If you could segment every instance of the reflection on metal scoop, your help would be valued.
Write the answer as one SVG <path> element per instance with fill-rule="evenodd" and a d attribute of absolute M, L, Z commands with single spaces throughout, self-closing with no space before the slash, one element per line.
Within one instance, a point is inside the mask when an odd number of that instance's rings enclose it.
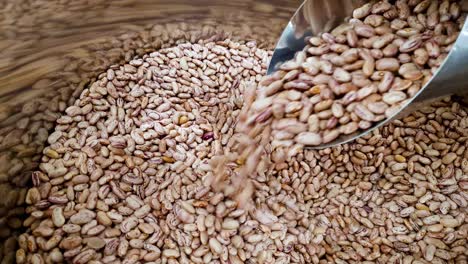
<path fill-rule="evenodd" d="M 304 49 L 307 44 L 307 39 L 320 33 L 329 32 L 344 21 L 346 17 L 350 17 L 354 9 L 363 5 L 368 1 L 356 0 L 306 0 L 299 8 L 288 24 L 281 36 L 278 42 L 271 60 L 267 73 L 269 75 L 277 71 L 279 66 L 283 63 L 294 58 L 295 53 Z M 363 131 L 361 130 L 349 135 L 339 137 L 332 142 L 311 148 L 320 149 L 330 147 L 348 142 L 360 137 L 381 126 L 395 119 L 403 117 L 424 105 L 445 96 L 454 94 L 464 96 L 468 95 L 468 18 L 464 24 L 459 36 L 447 57 L 429 82 L 421 88 L 419 92 L 403 106 L 400 110 L 391 117 L 375 123 L 368 129 Z M 465 12 L 468 11 L 463 8 L 468 6 L 468 0 L 463 0 L 461 5 Z"/>

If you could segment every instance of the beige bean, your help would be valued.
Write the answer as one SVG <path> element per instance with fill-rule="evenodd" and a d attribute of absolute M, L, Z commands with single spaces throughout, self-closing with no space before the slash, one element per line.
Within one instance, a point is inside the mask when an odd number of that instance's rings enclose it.
<path fill-rule="evenodd" d="M 294 140 L 298 143 L 300 144 L 314 146 L 320 145 L 322 141 L 320 134 L 313 132 L 302 132 L 296 136 Z"/>
<path fill-rule="evenodd" d="M 354 110 L 354 113 L 362 119 L 368 121 L 372 121 L 375 119 L 375 115 L 370 111 L 365 106 L 361 104 L 357 104 Z"/>
<path fill-rule="evenodd" d="M 393 58 L 383 58 L 378 60 L 377 60 L 375 65 L 377 70 L 380 71 L 396 71 L 399 69 L 400 65 L 399 61 L 397 59 Z"/>
<path fill-rule="evenodd" d="M 395 37 L 395 35 L 391 33 L 387 33 L 379 37 L 379 38 L 374 41 L 373 45 L 372 45 L 374 49 L 381 49 L 392 42 Z"/>
<path fill-rule="evenodd" d="M 422 42 L 422 40 L 420 36 L 415 36 L 417 37 L 411 38 L 409 39 L 402 44 L 399 49 L 401 51 L 399 52 L 406 53 L 411 52 L 415 50 L 421 46 Z"/>
<path fill-rule="evenodd" d="M 70 217 L 70 222 L 74 224 L 82 225 L 88 223 L 93 219 L 95 218 L 96 214 L 92 211 L 86 209 L 82 209 L 75 214 Z"/>
<path fill-rule="evenodd" d="M 209 242 L 209 246 L 212 252 L 216 254 L 221 254 L 223 249 L 223 248 L 220 242 L 215 238 L 210 238 Z"/>
<path fill-rule="evenodd" d="M 345 70 L 341 68 L 337 67 L 334 71 L 333 74 L 333 78 L 334 78 L 338 81 L 344 83 L 351 81 L 351 75 Z"/>
<path fill-rule="evenodd" d="M 354 27 L 354 30 L 358 36 L 369 38 L 374 36 L 375 35 L 375 31 L 374 28 L 368 25 L 362 24 L 363 25 L 358 25 Z"/>
<path fill-rule="evenodd" d="M 362 70 L 365 75 L 370 76 L 371 76 L 374 71 L 375 67 L 375 61 L 368 50 L 361 49 L 359 52 L 360 57 L 364 60 L 364 64 Z"/>
<path fill-rule="evenodd" d="M 351 47 L 356 47 L 358 42 L 358 38 L 357 34 L 354 29 L 350 29 L 346 32 L 347 44 Z"/>
<path fill-rule="evenodd" d="M 404 92 L 396 91 L 392 91 L 385 93 L 382 98 L 384 102 L 390 105 L 392 105 L 402 101 L 405 99 L 406 99 L 406 95 Z"/>
<path fill-rule="evenodd" d="M 312 47 L 307 50 L 311 55 L 322 55 L 326 53 L 330 50 L 330 45 L 328 44 L 323 44 L 317 47 Z"/>
<path fill-rule="evenodd" d="M 63 210 L 61 207 L 57 207 L 53 209 L 52 216 L 52 220 L 55 226 L 58 227 L 62 227 L 65 223 L 65 218 L 63 215 Z"/>
<path fill-rule="evenodd" d="M 423 74 L 419 67 L 416 64 L 412 63 L 405 63 L 401 65 L 398 71 L 399 74 L 404 78 L 408 80 L 412 80 L 412 81 L 421 79 L 423 76 Z"/>
<path fill-rule="evenodd" d="M 327 130 L 323 132 L 323 138 L 322 136 L 323 143 L 328 143 L 336 139 L 339 135 L 339 131 L 335 129 L 336 130 Z"/>
<path fill-rule="evenodd" d="M 368 109 L 375 114 L 384 114 L 388 107 L 388 105 L 386 103 L 382 102 L 372 102 L 374 103 L 369 103 L 367 106 Z"/>
<path fill-rule="evenodd" d="M 385 92 L 389 90 L 393 83 L 395 78 L 394 77 L 393 73 L 389 72 L 385 72 L 381 81 L 378 86 L 379 93 L 380 92 Z"/>
<path fill-rule="evenodd" d="M 392 5 L 390 3 L 383 1 L 379 2 L 378 2 L 373 5 L 371 11 L 373 14 L 377 14 L 386 12 L 387 11 L 391 8 Z"/>
<path fill-rule="evenodd" d="M 431 58 L 435 58 L 439 57 L 440 53 L 440 49 L 438 44 L 434 41 L 426 41 L 425 44 L 425 49 L 426 49 L 428 54 Z"/>
<path fill-rule="evenodd" d="M 353 11 L 353 17 L 357 19 L 359 19 L 363 18 L 367 16 L 371 13 L 372 8 L 372 4 L 370 3 L 368 3 L 354 10 Z"/>
<path fill-rule="evenodd" d="M 372 14 L 371 14 L 364 19 L 364 23 L 367 24 L 368 24 L 375 28 L 375 27 L 379 27 L 384 21 L 385 20 L 383 16 L 382 15 Z"/>
<path fill-rule="evenodd" d="M 357 91 L 357 100 L 361 101 L 362 100 L 372 94 L 376 93 L 377 91 L 377 87 L 373 84 L 366 86 L 362 88 Z"/>
<path fill-rule="evenodd" d="M 392 43 L 391 43 L 384 47 L 382 51 L 384 56 L 387 57 L 391 57 L 395 56 L 398 52 L 398 46 Z"/>

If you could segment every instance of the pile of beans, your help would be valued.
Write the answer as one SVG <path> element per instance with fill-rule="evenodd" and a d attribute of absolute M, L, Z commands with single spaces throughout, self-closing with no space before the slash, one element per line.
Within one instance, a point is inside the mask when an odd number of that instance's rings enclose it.
<path fill-rule="evenodd" d="M 194 224 L 193 209 L 207 205 L 201 200 L 197 203 L 192 199 L 206 197 L 210 190 L 202 184 L 203 168 L 208 166 L 205 161 L 220 151 L 228 142 L 234 132 L 234 125 L 243 101 L 244 82 L 258 82 L 265 73 L 267 62 L 272 53 L 256 48 L 255 42 L 240 44 L 228 40 L 201 44 L 181 44 L 173 48 L 162 49 L 119 67 L 109 69 L 84 91 L 76 102 L 65 110 L 65 115 L 59 118 L 54 132 L 48 138 L 49 147 L 45 148 L 40 170 L 33 175 L 34 188 L 29 189 L 25 202 L 31 206 L 30 216 L 23 224 L 31 229 L 31 235 L 24 235 L 19 238 L 20 246 L 27 246 L 17 252 L 17 263 L 41 263 L 45 261 L 59 262 L 67 260 L 77 263 L 86 263 L 93 259 L 114 263 L 120 258 L 124 261 L 138 260 L 151 261 L 181 253 L 162 248 L 167 238 L 163 233 L 167 230 L 173 230 L 173 235 L 185 243 L 193 240 L 176 227 L 180 222 Z M 131 248 L 144 250 L 147 254 L 142 255 Z M 238 211 L 239 216 L 246 212 Z"/>
<path fill-rule="evenodd" d="M 397 19 L 394 11 L 405 7 L 417 18 L 437 12 L 446 44 L 438 44 L 440 53 L 448 52 L 455 23 L 457 7 L 456 2 L 416 1 L 398 1 L 394 6 L 385 1 L 368 4 L 354 12 L 355 19 L 331 33 L 311 40 L 310 51 L 326 45 L 333 71 L 326 74 L 326 58 L 306 52 L 300 53 L 279 72 L 263 79 L 271 52 L 257 47 L 255 42 L 213 41 L 185 42 L 138 57 L 121 66 L 112 66 L 86 87 L 73 105 L 66 108 L 49 137 L 38 170 L 33 173 L 33 187 L 28 190 L 25 200 L 29 217 L 22 223 L 28 230 L 18 238 L 17 263 L 370 263 L 465 263 L 468 232 L 467 206 L 468 202 L 468 110 L 448 97 L 351 143 L 318 151 L 305 149 L 303 140 L 318 139 L 305 133 L 320 133 L 320 142 L 329 133 L 320 120 L 337 120 L 333 129 L 376 120 L 362 120 L 355 110 L 373 103 L 388 103 L 381 98 L 392 92 L 403 92 L 408 99 L 410 87 L 420 86 L 442 59 L 429 57 L 423 66 L 417 63 L 419 51 L 439 41 L 425 39 L 413 50 L 399 53 L 408 55 L 411 62 L 400 61 L 399 70 L 387 69 L 380 79 L 393 75 L 387 91 L 380 91 L 379 69 L 372 67 L 373 74 L 364 73 L 377 52 L 370 48 L 349 46 L 348 50 L 357 49 L 355 64 L 362 64 L 352 75 L 348 86 L 356 86 L 350 91 L 356 94 L 370 86 L 378 89 L 342 108 L 343 116 L 339 118 L 334 115 L 346 94 L 333 91 L 333 81 L 344 87 L 339 78 L 345 69 L 331 62 L 342 56 L 330 51 L 331 46 L 338 45 L 343 32 L 352 32 L 348 25 L 366 27 L 367 21 L 381 20 L 381 24 L 369 26 L 376 32 Z M 314 84 L 302 79 L 315 64 L 320 64 L 312 78 L 327 76 L 327 83 Z M 356 45 L 363 45 L 371 39 L 374 43 L 388 32 L 358 39 Z M 314 113 L 316 106 L 327 100 L 333 101 L 328 107 Z M 395 33 L 386 47 L 406 38 Z M 404 67 L 416 76 L 416 70 L 423 76 L 406 79 Z M 393 88 L 406 81 L 413 83 L 401 91 Z M 292 113 L 285 110 L 303 103 L 308 103 Z M 371 83 L 360 86 L 352 82 L 355 75 L 358 81 Z M 411 14 L 403 23 L 416 23 Z M 332 112 L 327 117 L 319 118 L 319 113 Z M 349 116 L 349 123 L 340 123 L 344 116 Z M 308 122 L 315 114 L 318 122 Z M 318 127 L 310 132 L 312 124 Z"/>

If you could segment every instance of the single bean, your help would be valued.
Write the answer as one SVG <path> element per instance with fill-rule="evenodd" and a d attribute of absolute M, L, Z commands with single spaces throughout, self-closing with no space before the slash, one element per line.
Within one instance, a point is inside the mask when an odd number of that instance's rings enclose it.
<path fill-rule="evenodd" d="M 376 64 L 376 69 L 380 71 L 390 71 L 390 72 L 399 70 L 400 64 L 398 60 L 394 58 L 382 58 L 384 59 L 377 60 L 375 66 Z"/>
<path fill-rule="evenodd" d="M 360 7 L 353 10 L 353 18 L 359 19 L 363 18 L 367 16 L 371 13 L 372 5 L 372 3 L 367 3 Z"/>

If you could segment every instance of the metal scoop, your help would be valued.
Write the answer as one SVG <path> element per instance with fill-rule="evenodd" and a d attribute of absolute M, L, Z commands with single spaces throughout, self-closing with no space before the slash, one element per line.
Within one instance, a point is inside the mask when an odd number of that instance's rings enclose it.
<path fill-rule="evenodd" d="M 368 1 L 350 0 L 306 0 L 299 8 L 288 24 L 281 36 L 277 44 L 268 69 L 268 74 L 273 74 L 282 63 L 294 58 L 295 53 L 303 50 L 307 43 L 308 38 L 316 35 L 320 33 L 329 32 L 344 21 L 346 17 L 350 17 L 354 9 L 361 6 Z M 343 135 L 329 143 L 310 148 L 320 149 L 330 147 L 348 142 L 360 137 L 381 126 L 395 119 L 403 117 L 421 106 L 445 96 L 450 95 L 458 95 L 465 96 L 468 92 L 468 20 L 466 20 L 456 42 L 444 62 L 426 85 L 396 113 L 392 116 L 379 122 L 373 124 L 373 126 L 364 131 L 358 131 L 349 135 Z M 461 1 L 462 10 L 465 11 L 468 4 L 468 0 Z"/>

